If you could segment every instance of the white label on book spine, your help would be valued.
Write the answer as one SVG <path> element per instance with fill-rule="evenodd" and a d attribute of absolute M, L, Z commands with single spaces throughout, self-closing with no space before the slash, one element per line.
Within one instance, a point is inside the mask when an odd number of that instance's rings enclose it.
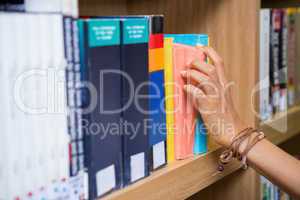
<path fill-rule="evenodd" d="M 279 111 L 284 112 L 282 111 L 287 111 L 287 91 L 286 89 L 282 89 L 281 91 L 280 98 L 279 107 Z"/>
<path fill-rule="evenodd" d="M 276 107 L 277 110 L 279 108 L 280 100 L 280 93 L 279 89 L 275 89 L 277 90 L 273 91 L 273 97 L 272 95 L 273 101 L 273 106 Z"/>
<path fill-rule="evenodd" d="M 288 92 L 288 106 L 293 106 L 295 103 L 295 89 L 293 88 L 291 89 L 289 89 Z"/>
<path fill-rule="evenodd" d="M 141 153 L 136 154 L 132 156 L 131 156 L 130 160 L 131 178 L 131 182 L 134 182 L 144 177 L 145 175 L 145 156 L 143 152 Z"/>
<path fill-rule="evenodd" d="M 103 169 L 98 172 L 97 171 L 96 177 L 97 191 L 97 195 L 100 196 L 108 192 L 114 188 L 115 188 L 116 184 L 116 180 L 115 167 L 116 166 L 112 165 L 108 167 Z"/>
<path fill-rule="evenodd" d="M 155 169 L 161 166 L 166 163 L 165 152 L 165 142 L 163 141 L 157 144 L 153 145 L 153 169 Z"/>

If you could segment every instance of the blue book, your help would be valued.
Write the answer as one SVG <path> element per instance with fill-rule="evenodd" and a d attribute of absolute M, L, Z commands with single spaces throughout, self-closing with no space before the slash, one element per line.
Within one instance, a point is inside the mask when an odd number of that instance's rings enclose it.
<path fill-rule="evenodd" d="M 140 34 L 131 35 L 136 38 L 130 41 L 131 49 L 136 48 L 135 45 L 146 47 L 145 46 L 148 42 L 148 53 L 144 49 L 138 53 L 146 55 L 149 55 L 147 62 L 148 62 L 148 76 L 147 78 L 144 70 L 143 74 L 137 71 L 127 75 L 133 76 L 144 76 L 144 81 L 149 81 L 147 94 L 149 94 L 148 103 L 150 112 L 146 119 L 148 120 L 148 128 L 144 134 L 148 136 L 149 157 L 147 159 L 149 170 L 154 170 L 166 165 L 166 119 L 164 101 L 165 97 L 164 84 L 164 67 L 163 44 L 163 25 L 164 17 L 161 15 L 153 15 L 137 16 L 133 15 L 131 16 L 104 16 L 100 18 L 118 18 L 126 21 L 130 23 L 138 22 L 138 26 L 141 21 L 149 24 L 149 28 L 147 28 L 148 34 L 146 37 L 146 31 L 144 37 L 141 41 Z M 123 29 L 123 41 L 126 40 L 124 33 L 128 33 L 126 29 Z M 130 59 L 136 59 L 134 55 L 134 52 L 130 57 Z M 143 67 L 146 62 L 146 58 L 144 58 Z M 141 31 L 137 30 L 131 29 L 128 31 Z M 141 50 L 139 46 L 135 51 Z M 138 62 L 142 62 L 140 58 Z M 149 39 L 145 40 L 147 36 Z M 156 96 L 153 99 L 152 96 Z"/>
<path fill-rule="evenodd" d="M 165 90 L 164 86 L 165 82 L 164 73 L 164 42 L 163 29 L 164 17 L 161 15 L 150 15 L 149 18 L 149 59 L 149 77 L 150 81 L 149 90 L 149 109 L 151 113 L 149 117 L 150 124 L 149 134 L 150 156 L 150 170 L 155 170 L 165 165 L 167 161 L 166 138 L 166 123 L 165 100 Z"/>
<path fill-rule="evenodd" d="M 120 110 L 122 106 L 121 97 L 121 74 L 120 76 L 121 64 L 120 27 L 120 21 L 115 19 L 87 19 L 78 21 L 80 41 L 81 77 L 83 86 L 82 93 L 82 114 L 83 112 L 82 127 L 84 134 L 85 167 L 88 173 L 89 199 L 95 199 L 104 195 L 113 190 L 120 188 L 122 185 L 122 137 L 119 127 L 121 115 Z"/>
<path fill-rule="evenodd" d="M 149 79 L 148 66 L 148 18 L 121 17 L 121 28 L 122 32 L 121 43 L 121 61 L 122 71 L 127 75 L 122 77 L 122 103 L 124 110 L 122 114 L 123 123 L 128 124 L 123 131 L 123 182 L 125 186 L 130 184 L 149 175 L 149 148 L 148 133 L 147 120 L 149 116 L 148 112 L 149 104 L 148 96 L 149 92 L 148 83 Z"/>
<path fill-rule="evenodd" d="M 167 38 L 173 38 L 173 42 L 192 46 L 208 46 L 209 44 L 209 40 L 208 35 L 204 34 L 165 34 L 166 39 Z M 202 120 L 200 115 L 199 115 L 195 129 L 195 134 L 194 153 L 195 155 L 202 154 L 207 152 L 207 130 Z"/>

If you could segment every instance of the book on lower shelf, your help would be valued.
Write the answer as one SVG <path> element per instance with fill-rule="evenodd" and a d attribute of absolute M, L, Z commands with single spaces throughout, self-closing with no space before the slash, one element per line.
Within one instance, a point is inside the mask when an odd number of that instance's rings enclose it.
<path fill-rule="evenodd" d="M 262 176 L 260 176 L 260 191 L 261 191 L 260 195 L 260 199 L 263 200 L 293 200 L 293 199 L 290 195 L 279 188 L 279 187 L 272 183 L 266 178 Z"/>

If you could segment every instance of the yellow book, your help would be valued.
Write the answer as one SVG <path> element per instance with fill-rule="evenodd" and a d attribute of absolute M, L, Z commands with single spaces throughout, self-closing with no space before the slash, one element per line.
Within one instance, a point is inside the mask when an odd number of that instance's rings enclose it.
<path fill-rule="evenodd" d="M 173 39 L 171 38 L 165 38 L 164 41 L 164 51 L 165 59 L 164 57 L 165 67 L 165 92 L 166 104 L 165 102 L 166 110 L 166 115 L 167 135 L 167 157 L 168 163 L 169 163 L 175 160 L 175 156 L 174 135 L 174 103 L 173 92 L 174 94 L 173 87 L 173 72 L 172 53 Z"/>

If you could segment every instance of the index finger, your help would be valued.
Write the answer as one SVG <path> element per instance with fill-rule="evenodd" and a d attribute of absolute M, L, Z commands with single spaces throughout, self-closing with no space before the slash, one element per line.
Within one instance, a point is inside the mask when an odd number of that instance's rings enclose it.
<path fill-rule="evenodd" d="M 200 48 L 208 57 L 212 62 L 212 63 L 218 67 L 221 65 L 223 65 L 223 60 L 219 55 L 213 48 L 205 46 L 201 47 Z"/>
<path fill-rule="evenodd" d="M 217 73 L 221 84 L 224 85 L 226 84 L 226 81 L 224 69 L 224 65 L 223 60 L 219 55 L 213 48 L 205 46 L 201 47 L 199 47 L 204 53 L 212 62 L 212 63 L 216 68 Z"/>

